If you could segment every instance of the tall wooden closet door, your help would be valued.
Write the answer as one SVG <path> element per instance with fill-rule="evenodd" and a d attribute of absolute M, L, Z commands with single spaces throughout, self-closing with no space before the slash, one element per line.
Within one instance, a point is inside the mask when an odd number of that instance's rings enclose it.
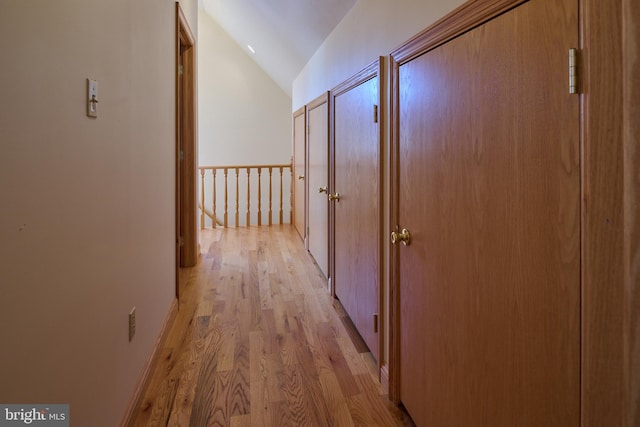
<path fill-rule="evenodd" d="M 328 94 L 325 94 L 308 105 L 307 113 L 308 119 L 308 147 L 309 155 L 308 178 L 308 202 L 309 206 L 308 249 L 326 278 L 329 274 L 329 205 L 327 196 L 329 176 L 329 159 Z"/>
<path fill-rule="evenodd" d="M 399 60 L 399 147 L 398 224 L 410 232 L 410 245 L 396 244 L 399 256 L 400 398 L 418 426 L 565 427 L 580 425 L 580 175 L 579 96 L 568 93 L 568 51 L 578 45 L 577 0 L 531 0 L 456 38 L 405 63 Z"/>
<path fill-rule="evenodd" d="M 378 312 L 379 303 L 380 203 L 380 151 L 378 125 L 374 119 L 374 106 L 379 104 L 378 85 L 378 62 L 368 68 L 369 79 L 352 86 L 352 82 L 347 82 L 345 91 L 334 91 L 334 160 L 335 174 L 334 197 L 340 197 L 333 200 L 334 216 L 335 273 L 334 278 L 335 293 L 375 358 L 379 356 L 379 336 L 375 328 L 374 317 Z"/>
<path fill-rule="evenodd" d="M 293 174 L 294 184 L 294 204 L 293 208 L 294 212 L 294 226 L 303 240 L 304 241 L 306 237 L 306 188 L 305 184 L 306 164 L 306 107 L 303 107 L 294 113 L 293 117 L 294 161 L 294 169 Z"/>

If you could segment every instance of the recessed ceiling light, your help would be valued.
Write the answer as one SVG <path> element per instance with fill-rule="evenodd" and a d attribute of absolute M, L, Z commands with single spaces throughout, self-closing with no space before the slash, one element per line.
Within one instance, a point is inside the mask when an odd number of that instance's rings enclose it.
<path fill-rule="evenodd" d="M 255 54 L 255 50 L 254 49 L 251 45 L 247 45 L 248 49 L 254 54 Z"/>

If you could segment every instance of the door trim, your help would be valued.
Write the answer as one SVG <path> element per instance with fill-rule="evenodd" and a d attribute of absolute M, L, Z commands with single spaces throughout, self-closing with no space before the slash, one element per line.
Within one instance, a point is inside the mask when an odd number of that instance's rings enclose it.
<path fill-rule="evenodd" d="M 640 309 L 637 297 L 634 304 L 634 285 L 636 296 L 639 278 L 637 268 L 633 270 L 633 257 L 637 258 L 638 235 L 631 235 L 630 230 L 637 228 L 638 219 L 630 209 L 638 200 L 632 200 L 637 183 L 625 182 L 625 175 L 637 174 L 638 158 L 632 159 L 627 153 L 634 152 L 632 136 L 624 134 L 624 117 L 631 112 L 631 105 L 625 105 L 625 83 L 624 66 L 632 55 L 624 56 L 625 44 L 630 49 L 638 38 L 625 39 L 622 22 L 625 3 L 633 3 L 626 0 L 614 0 L 606 2 L 595 0 L 580 0 L 581 48 L 583 72 L 582 91 L 583 181 L 582 232 L 583 236 L 582 259 L 582 426 L 610 425 L 637 426 L 640 421 L 640 410 L 638 400 L 640 385 L 638 361 L 640 349 L 636 340 L 634 351 L 632 329 L 637 337 Z"/>
<path fill-rule="evenodd" d="M 582 76 L 581 105 L 582 115 L 580 125 L 582 152 L 582 235 L 581 276 L 582 297 L 581 320 L 582 325 L 581 364 L 581 426 L 613 425 L 626 426 L 636 425 L 640 420 L 640 408 L 631 398 L 640 394 L 640 368 L 634 358 L 640 356 L 640 346 L 630 333 L 639 329 L 640 306 L 636 295 L 640 273 L 633 270 L 632 258 L 638 254 L 638 223 L 632 206 L 639 201 L 631 177 L 637 174 L 638 156 L 625 159 L 625 153 L 633 152 L 633 134 L 624 134 L 624 124 L 630 125 L 632 118 L 626 114 L 632 102 L 625 103 L 624 86 L 632 86 L 632 75 L 624 75 L 624 65 L 630 61 L 623 56 L 623 49 L 637 49 L 622 33 L 632 34 L 636 29 L 622 26 L 623 8 L 631 8 L 629 0 L 600 1 L 596 0 L 575 0 L 579 2 Z M 399 145 L 398 123 L 399 79 L 399 66 L 463 33 L 524 2 L 520 0 L 477 0 L 469 1 L 410 40 L 391 54 L 390 75 L 391 89 L 391 130 L 390 175 L 391 182 L 390 217 L 391 224 L 396 224 L 398 219 Z M 397 247 L 390 249 L 389 288 L 390 335 L 389 346 L 389 395 L 394 402 L 399 403 L 399 279 Z M 629 229 L 636 233 L 630 236 Z"/>
<path fill-rule="evenodd" d="M 179 273 L 180 267 L 189 267 L 196 265 L 198 252 L 197 247 L 196 194 L 196 183 L 197 155 L 195 120 L 195 39 L 178 2 L 176 2 L 175 78 L 176 144 L 175 160 L 176 178 L 176 285 L 176 297 L 179 297 Z M 181 55 L 183 64 L 182 84 L 181 85 L 180 64 Z M 181 236 L 184 242 L 181 246 Z M 181 162 L 181 149 L 183 158 Z"/>
<path fill-rule="evenodd" d="M 337 97 L 367 81 L 374 78 L 378 78 L 378 130 L 377 134 L 378 142 L 378 192 L 379 196 L 378 209 L 379 217 L 377 221 L 378 249 L 378 301 L 377 305 L 378 315 L 378 354 L 374 356 L 377 363 L 378 378 L 380 378 L 382 365 L 387 366 L 384 357 L 385 328 L 386 321 L 382 304 L 385 299 L 384 295 L 383 276 L 384 262 L 383 243 L 386 235 L 383 231 L 384 209 L 385 196 L 383 183 L 385 174 L 384 165 L 384 148 L 383 137 L 385 130 L 385 105 L 384 100 L 385 86 L 384 57 L 380 57 L 368 65 L 348 79 L 333 88 L 329 93 L 330 115 L 329 120 L 330 126 L 329 153 L 329 193 L 336 193 L 335 174 L 335 101 Z M 330 224 L 329 230 L 330 240 L 329 274 L 331 278 L 335 278 L 335 203 L 331 203 L 329 212 Z M 335 298 L 335 281 L 330 280 L 330 294 Z"/>

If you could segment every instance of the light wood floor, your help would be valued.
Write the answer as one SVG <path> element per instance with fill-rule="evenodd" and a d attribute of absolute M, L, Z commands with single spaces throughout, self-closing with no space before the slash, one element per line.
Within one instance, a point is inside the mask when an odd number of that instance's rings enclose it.
<path fill-rule="evenodd" d="M 374 362 L 339 303 L 329 295 L 325 281 L 293 228 L 289 226 L 275 226 L 203 231 L 201 237 L 202 255 L 198 266 L 182 271 L 182 291 L 178 315 L 168 337 L 142 402 L 134 415 L 133 426 L 392 426 L 413 425 L 408 417 L 386 398 L 378 381 Z"/>

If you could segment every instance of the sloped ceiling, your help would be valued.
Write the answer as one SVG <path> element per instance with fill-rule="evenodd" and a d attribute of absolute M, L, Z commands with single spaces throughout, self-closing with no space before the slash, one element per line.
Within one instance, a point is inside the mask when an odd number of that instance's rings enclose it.
<path fill-rule="evenodd" d="M 256 62 L 290 97 L 292 90 L 292 82 L 325 39 L 353 6 L 357 0 L 202 0 L 203 8 Z M 250 52 L 248 45 L 252 46 L 256 53 Z"/>

